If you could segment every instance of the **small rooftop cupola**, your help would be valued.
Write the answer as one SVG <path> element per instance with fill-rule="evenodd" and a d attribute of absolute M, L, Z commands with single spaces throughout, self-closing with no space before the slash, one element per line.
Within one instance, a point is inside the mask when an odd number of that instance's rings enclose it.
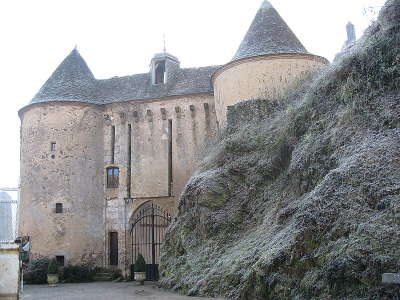
<path fill-rule="evenodd" d="M 150 67 L 151 79 L 153 85 L 166 84 L 169 77 L 173 74 L 175 70 L 180 68 L 180 63 L 178 59 L 174 56 L 166 52 L 162 52 L 164 53 L 159 53 L 155 54 L 151 61 Z"/>
<path fill-rule="evenodd" d="M 269 54 L 294 54 L 292 53 L 308 54 L 308 52 L 299 40 L 269 1 L 265 0 L 262 4 L 256 15 L 239 48 L 233 58 L 233 61 L 245 58 Z"/>
<path fill-rule="evenodd" d="M 87 101 L 93 98 L 93 88 L 95 84 L 95 78 L 84 60 L 81 56 L 76 48 L 74 48 L 69 55 L 65 58 L 31 101 L 30 104 L 42 102 L 61 101 Z"/>

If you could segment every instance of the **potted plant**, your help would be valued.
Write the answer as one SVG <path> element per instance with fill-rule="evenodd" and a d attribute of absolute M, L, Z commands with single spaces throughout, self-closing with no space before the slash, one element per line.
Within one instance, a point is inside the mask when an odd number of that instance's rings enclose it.
<path fill-rule="evenodd" d="M 146 277 L 146 263 L 144 258 L 142 254 L 140 253 L 139 253 L 135 262 L 134 267 L 134 278 L 135 280 L 140 282 L 140 285 L 144 285 L 144 281 Z"/>
<path fill-rule="evenodd" d="M 56 261 L 54 259 L 50 261 L 48 268 L 47 277 L 47 281 L 50 286 L 54 286 L 59 282 L 58 269 Z"/>

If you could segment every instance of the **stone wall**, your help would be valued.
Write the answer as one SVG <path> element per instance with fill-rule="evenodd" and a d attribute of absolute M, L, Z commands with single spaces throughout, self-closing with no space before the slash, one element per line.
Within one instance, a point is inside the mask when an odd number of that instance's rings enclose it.
<path fill-rule="evenodd" d="M 236 104 L 227 107 L 227 116 L 226 127 L 229 132 L 232 132 L 241 128 L 245 124 L 254 123 L 258 123 L 262 120 L 269 118 L 274 111 L 274 106 L 269 104 L 272 103 L 264 100 L 266 99 L 254 99 L 250 100 L 244 100 Z"/>
<path fill-rule="evenodd" d="M 173 144 L 172 148 L 173 168 L 173 195 L 179 195 L 190 176 L 194 171 L 197 153 L 201 150 L 206 140 L 215 134 L 216 129 L 215 122 L 215 112 L 213 95 L 202 95 L 184 96 L 143 102 L 135 101 L 107 105 L 105 112 L 111 118 L 104 128 L 105 150 L 105 162 L 106 166 L 110 165 L 111 133 L 111 125 L 115 126 L 116 133 L 115 148 L 115 166 L 119 167 L 121 172 L 119 193 L 127 191 L 128 124 L 131 124 L 132 130 L 131 138 L 132 152 L 131 188 L 132 198 L 145 198 L 168 197 L 168 121 L 172 120 L 172 134 Z M 119 196 L 113 191 L 105 192 L 109 199 Z"/>
<path fill-rule="evenodd" d="M 140 206 L 149 201 L 167 210 L 173 215 L 176 211 L 180 194 L 195 169 L 197 158 L 207 140 L 216 134 L 216 121 L 213 95 L 202 94 L 204 95 L 195 95 L 172 97 L 165 99 L 156 99 L 149 101 L 134 101 L 107 105 L 104 113 L 107 119 L 104 129 L 104 162 L 105 168 L 112 166 L 118 167 L 120 171 L 119 185 L 118 189 L 110 189 L 105 186 L 106 210 L 106 253 L 109 258 L 109 249 L 108 233 L 112 231 L 118 232 L 119 252 L 119 267 L 124 270 L 131 262 L 130 246 L 131 238 L 129 234 L 125 236 L 125 224 L 129 225 L 129 221 Z M 172 187 L 171 194 L 169 194 L 168 166 L 169 120 L 172 120 Z M 129 181 L 128 154 L 128 125 L 131 125 L 131 168 Z M 112 162 L 112 147 L 111 126 L 115 126 L 114 164 Z M 132 200 L 126 205 L 123 199 L 129 197 L 129 188 Z"/>
<path fill-rule="evenodd" d="M 32 246 L 32 256 L 64 256 L 66 263 L 94 262 L 98 265 L 103 265 L 104 241 L 104 208 L 103 169 L 104 165 L 103 146 L 103 107 L 79 103 L 46 103 L 32 105 L 24 111 L 21 121 L 21 153 L 20 236 L 31 236 Z M 63 203 L 63 213 L 55 213 L 56 203 Z M 55 151 L 51 150 L 51 143 L 55 143 Z"/>
<path fill-rule="evenodd" d="M 268 55 L 255 57 L 232 62 L 216 72 L 213 77 L 215 100 L 217 119 L 220 125 L 225 127 L 226 121 L 227 107 L 237 103 L 241 100 L 259 98 L 275 98 L 281 96 L 288 87 L 297 80 L 310 71 L 316 70 L 322 67 L 329 62 L 325 59 L 314 55 L 292 54 L 283 54 L 279 55 Z"/>

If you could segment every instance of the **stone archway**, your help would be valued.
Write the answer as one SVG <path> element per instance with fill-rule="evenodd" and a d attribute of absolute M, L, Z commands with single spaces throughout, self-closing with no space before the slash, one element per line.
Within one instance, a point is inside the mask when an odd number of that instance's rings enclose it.
<path fill-rule="evenodd" d="M 164 240 L 166 230 L 172 219 L 170 213 L 166 210 L 155 204 L 151 201 L 148 201 L 140 206 L 132 215 L 129 221 L 129 230 L 131 258 L 132 266 L 140 252 L 144 257 L 147 265 L 146 276 L 146 280 L 158 280 L 158 268 L 160 257 L 160 252 L 161 246 Z M 130 273 L 134 273 L 134 266 Z"/>

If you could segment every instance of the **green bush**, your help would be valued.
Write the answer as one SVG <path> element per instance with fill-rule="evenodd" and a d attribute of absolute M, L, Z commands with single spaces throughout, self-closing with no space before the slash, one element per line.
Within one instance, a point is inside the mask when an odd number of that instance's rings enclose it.
<path fill-rule="evenodd" d="M 139 253 L 135 262 L 134 267 L 134 272 L 146 272 L 146 263 L 144 258 L 142 254 L 140 253 Z"/>
<path fill-rule="evenodd" d="M 48 269 L 50 262 L 49 258 L 43 257 L 42 258 L 34 259 L 29 263 L 25 272 L 24 273 L 24 280 L 26 283 L 35 284 L 43 284 L 47 282 L 47 277 Z"/>
<path fill-rule="evenodd" d="M 53 259 L 49 262 L 47 274 L 58 274 L 58 270 L 56 261 Z"/>
<path fill-rule="evenodd" d="M 93 281 L 93 278 L 95 273 L 94 269 L 93 269 L 86 265 L 68 265 L 64 267 L 62 276 L 62 280 L 67 283 L 78 283 L 89 282 Z"/>
<path fill-rule="evenodd" d="M 120 269 L 115 269 L 117 270 L 112 270 L 112 280 L 122 279 L 120 278 L 124 277 L 122 275 L 122 273 Z"/>

